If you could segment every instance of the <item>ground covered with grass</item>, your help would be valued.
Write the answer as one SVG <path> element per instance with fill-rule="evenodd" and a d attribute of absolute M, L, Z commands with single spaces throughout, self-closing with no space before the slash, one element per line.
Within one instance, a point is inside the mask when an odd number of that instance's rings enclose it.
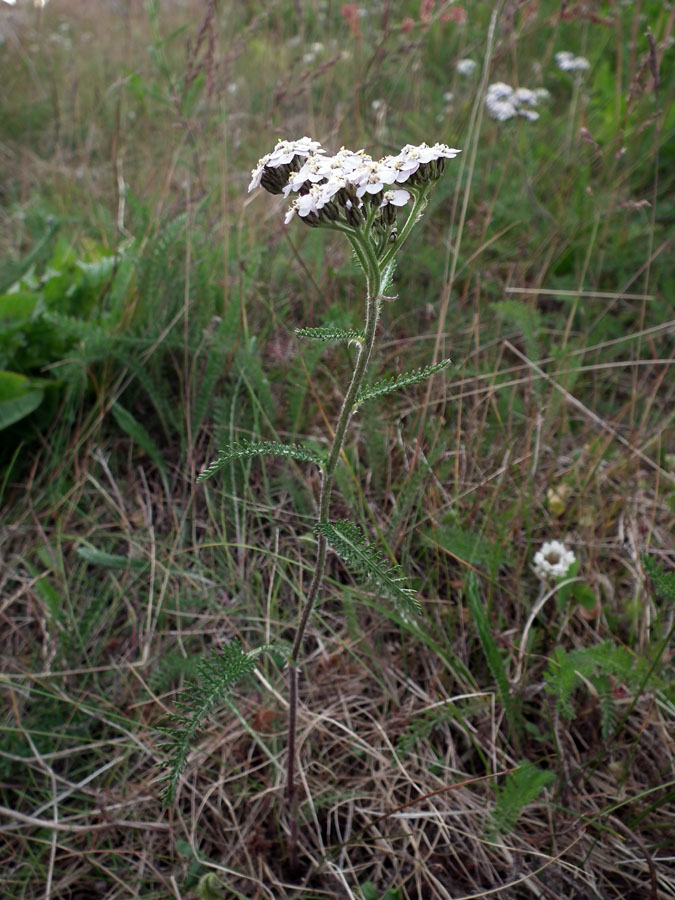
<path fill-rule="evenodd" d="M 0 563 L 2 742 L 0 750 L 0 881 L 3 897 L 79 900 L 347 897 L 362 900 L 458 900 L 471 897 L 660 900 L 675 897 L 672 631 L 675 612 L 675 414 L 673 269 L 673 8 L 661 2 L 363 3 L 189 0 L 157 3 L 53 0 L 44 10 L 0 4 Z M 463 151 L 447 168 L 399 261 L 393 300 L 383 307 L 372 381 L 452 358 L 436 377 L 365 406 L 354 419 L 338 474 L 334 518 L 350 517 L 406 574 L 422 605 L 422 615 L 408 619 L 332 555 L 302 660 L 298 722 L 301 874 L 292 876 L 285 859 L 290 829 L 284 801 L 288 701 L 283 654 L 267 655 L 198 729 L 172 805 L 162 803 L 170 718 L 186 686 L 203 678 L 200 661 L 238 639 L 244 649 L 291 640 L 313 569 L 319 473 L 305 462 L 268 457 L 234 460 L 203 484 L 196 477 L 224 445 L 241 440 L 301 442 L 326 449 L 351 369 L 354 348 L 303 342 L 296 327 L 360 328 L 364 288 L 343 236 L 283 221 L 286 201 L 247 191 L 251 168 L 279 139 L 305 136 L 381 156 L 410 143 L 442 141 Z M 577 560 L 563 582 L 538 577 L 533 556 L 551 539 L 563 542 Z M 543 92 L 510 117 L 484 100 L 494 83 Z M 560 51 L 588 61 L 570 69 Z"/>

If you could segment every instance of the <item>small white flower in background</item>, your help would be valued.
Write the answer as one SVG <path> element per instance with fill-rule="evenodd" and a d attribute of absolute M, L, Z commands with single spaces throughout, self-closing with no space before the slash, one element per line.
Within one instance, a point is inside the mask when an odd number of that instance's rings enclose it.
<path fill-rule="evenodd" d="M 571 567 L 576 561 L 573 551 L 567 549 L 563 543 L 555 540 L 544 543 L 534 556 L 533 560 L 535 572 L 539 578 L 545 581 L 564 578 Z"/>
<path fill-rule="evenodd" d="M 562 71 L 571 72 L 581 72 L 590 69 L 590 62 L 585 58 L 580 56 L 576 56 L 569 51 L 561 51 L 555 54 L 555 60 L 557 65 Z"/>
<path fill-rule="evenodd" d="M 475 72 L 477 68 L 477 64 L 474 60 L 467 58 L 457 61 L 455 68 L 459 75 L 466 76 L 472 76 Z"/>
<path fill-rule="evenodd" d="M 443 99 L 446 104 L 450 104 L 454 99 L 454 95 L 453 92 L 448 91 L 443 94 Z"/>
<path fill-rule="evenodd" d="M 517 116 L 523 117 L 530 121 L 534 121 L 539 118 L 539 113 L 532 109 L 540 102 L 549 98 L 549 92 L 543 88 L 533 90 L 526 88 L 519 88 L 515 90 L 509 85 L 502 82 L 498 82 L 489 86 L 486 93 L 485 104 L 490 116 L 498 121 L 506 121 Z"/>
<path fill-rule="evenodd" d="M 516 116 L 517 114 L 516 106 L 513 99 L 514 93 L 513 88 L 504 83 L 498 82 L 489 86 L 486 93 L 485 104 L 490 116 L 498 121 L 506 121 Z"/>

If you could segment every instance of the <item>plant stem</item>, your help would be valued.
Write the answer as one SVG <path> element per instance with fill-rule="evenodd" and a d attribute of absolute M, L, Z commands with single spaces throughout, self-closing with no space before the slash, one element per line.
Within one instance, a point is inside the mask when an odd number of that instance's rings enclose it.
<path fill-rule="evenodd" d="M 344 398 L 334 434 L 333 441 L 325 467 L 320 494 L 318 523 L 328 522 L 330 502 L 336 471 L 347 429 L 372 352 L 375 340 L 381 302 L 382 275 L 367 234 L 357 235 L 354 231 L 349 238 L 366 275 L 367 291 L 363 342 L 358 346 L 356 362 L 350 383 Z M 288 848 L 288 862 L 292 875 L 298 874 L 297 848 L 299 833 L 299 812 L 295 778 L 298 689 L 298 660 L 302 647 L 305 632 L 323 580 L 327 553 L 327 543 L 324 535 L 318 535 L 316 564 L 306 601 L 301 613 L 289 662 L 289 709 L 287 771 L 287 799 L 289 814 L 290 834 Z"/>

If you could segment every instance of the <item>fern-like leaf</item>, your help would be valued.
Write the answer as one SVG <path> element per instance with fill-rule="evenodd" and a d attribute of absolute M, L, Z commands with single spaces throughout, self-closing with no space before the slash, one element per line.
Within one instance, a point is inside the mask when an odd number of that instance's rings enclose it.
<path fill-rule="evenodd" d="M 321 327 L 296 329 L 295 334 L 299 337 L 329 343 L 347 343 L 356 342 L 361 343 L 363 340 L 363 333 L 352 329 L 347 330 L 334 326 L 323 326 Z"/>
<path fill-rule="evenodd" d="M 193 738 L 202 723 L 239 680 L 254 670 L 259 656 L 270 648 L 265 647 L 249 652 L 244 651 L 236 639 L 210 656 L 199 661 L 197 665 L 197 683 L 189 685 L 182 694 L 177 704 L 180 712 L 172 716 L 176 726 L 162 729 L 166 739 L 163 745 L 169 751 L 168 770 L 165 776 L 166 784 L 163 796 L 164 803 L 168 806 L 174 801 L 181 772 L 185 769 Z"/>
<path fill-rule="evenodd" d="M 378 382 L 370 387 L 359 390 L 356 401 L 356 407 L 360 406 L 365 401 L 388 394 L 401 389 L 418 383 L 444 369 L 451 364 L 451 359 L 446 359 L 436 364 L 413 371 L 401 374 L 393 378 Z"/>
<path fill-rule="evenodd" d="M 663 566 L 659 565 L 653 557 L 643 554 L 642 560 L 645 571 L 649 577 L 655 596 L 669 604 L 675 603 L 675 571 L 664 571 Z"/>
<path fill-rule="evenodd" d="M 552 783 L 555 777 L 553 772 L 541 770 L 528 761 L 524 761 L 512 775 L 508 776 L 499 794 L 497 805 L 493 814 L 490 832 L 493 836 L 506 834 L 511 831 L 525 805 L 534 801 L 545 787 Z"/>
<path fill-rule="evenodd" d="M 271 455 L 314 463 L 320 467 L 324 464 L 321 456 L 313 450 L 300 444 L 283 444 L 273 441 L 253 441 L 244 440 L 234 443 L 219 452 L 218 457 L 205 469 L 198 476 L 197 481 L 201 482 L 211 477 L 228 463 L 233 460 L 250 458 L 263 455 Z"/>
<path fill-rule="evenodd" d="M 345 563 L 364 577 L 369 583 L 395 602 L 403 613 L 419 613 L 422 609 L 413 589 L 407 586 L 400 568 L 390 563 L 378 549 L 366 543 L 365 537 L 358 526 L 347 520 L 332 523 L 324 522 L 317 524 L 315 531 L 323 536 Z"/>

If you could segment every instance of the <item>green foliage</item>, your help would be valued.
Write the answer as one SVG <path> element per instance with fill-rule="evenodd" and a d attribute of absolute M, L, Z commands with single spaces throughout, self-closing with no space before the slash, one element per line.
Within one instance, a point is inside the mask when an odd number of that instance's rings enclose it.
<path fill-rule="evenodd" d="M 222 891 L 222 885 L 220 881 L 214 873 L 206 873 L 200 878 L 197 888 L 197 892 L 198 900 L 224 900 L 224 895 Z"/>
<path fill-rule="evenodd" d="M 322 326 L 313 328 L 303 328 L 295 329 L 295 334 L 299 337 L 327 343 L 341 343 L 362 342 L 363 338 L 363 333 L 353 329 L 343 329 L 336 326 Z"/>
<path fill-rule="evenodd" d="M 421 612 L 421 607 L 413 589 L 407 586 L 400 568 L 390 563 L 378 549 L 366 543 L 365 537 L 357 525 L 347 520 L 332 523 L 324 522 L 318 523 L 315 529 L 318 534 L 322 535 L 345 563 L 363 577 L 377 590 L 396 604 L 400 611 L 406 614 Z"/>
<path fill-rule="evenodd" d="M 197 666 L 197 683 L 190 685 L 182 694 L 177 704 L 181 712 L 171 716 L 177 726 L 161 729 L 167 740 L 164 746 L 168 749 L 169 755 L 166 765 L 168 770 L 164 777 L 166 784 L 163 795 L 164 803 L 169 806 L 174 801 L 180 775 L 186 765 L 192 741 L 198 729 L 220 701 L 228 694 L 236 683 L 255 669 L 259 655 L 270 648 L 265 647 L 249 652 L 244 651 L 238 641 L 234 640 L 219 651 L 214 651 L 209 658 L 202 659 Z"/>
<path fill-rule="evenodd" d="M 508 565 L 510 560 L 504 549 L 496 543 L 481 535 L 474 534 L 464 528 L 444 524 L 422 532 L 422 537 L 433 546 L 440 546 L 456 559 L 474 566 L 484 568 L 489 574 L 502 565 Z"/>
<path fill-rule="evenodd" d="M 243 440 L 234 443 L 219 452 L 218 457 L 205 469 L 199 475 L 197 481 L 202 482 L 213 476 L 231 461 L 247 459 L 263 455 L 272 455 L 284 458 L 290 458 L 300 461 L 310 462 L 323 467 L 323 458 L 311 448 L 298 444 L 284 444 L 274 441 L 253 441 Z"/>
<path fill-rule="evenodd" d="M 435 364 L 410 372 L 401 374 L 393 378 L 379 382 L 358 392 L 356 403 L 356 408 L 366 401 L 374 398 L 381 397 L 398 390 L 418 383 L 444 369 L 451 364 L 451 360 L 447 359 Z"/>
<path fill-rule="evenodd" d="M 542 315 L 536 307 L 521 300 L 513 300 L 509 299 L 493 303 L 492 307 L 503 320 L 517 329 L 523 339 L 526 354 L 532 360 L 539 359 L 538 338 L 541 328 Z"/>
<path fill-rule="evenodd" d="M 29 415 L 42 403 L 44 396 L 44 381 L 37 379 L 32 379 L 15 372 L 0 371 L 0 431 Z"/>
<path fill-rule="evenodd" d="M 526 759 L 520 765 L 518 769 L 506 778 L 503 786 L 498 793 L 497 805 L 493 812 L 489 832 L 494 837 L 508 834 L 513 828 L 524 807 L 535 800 L 545 788 L 555 780 L 555 776 L 553 772 L 542 770 Z"/>
<path fill-rule="evenodd" d="M 167 481 L 167 472 L 164 457 L 156 443 L 142 424 L 127 410 L 117 401 L 111 408 L 112 414 L 119 427 L 143 449 L 156 465 L 163 477 L 166 485 Z"/>
<path fill-rule="evenodd" d="M 465 595 L 468 601 L 470 611 L 476 627 L 481 645 L 486 661 L 495 681 L 499 695 L 505 710 L 509 726 L 516 732 L 520 725 L 520 715 L 513 699 L 503 660 L 492 634 L 487 614 L 480 594 L 478 580 L 474 572 L 470 572 L 466 579 Z"/>
<path fill-rule="evenodd" d="M 668 604 L 675 604 L 675 571 L 668 572 L 664 571 L 663 566 L 658 564 L 654 558 L 644 553 L 642 560 L 645 571 L 649 577 L 656 597 Z"/>
<path fill-rule="evenodd" d="M 116 339 L 112 333 L 117 321 L 102 309 L 101 298 L 110 291 L 118 275 L 118 265 L 130 249 L 115 255 L 100 247 L 91 246 L 84 257 L 79 257 L 63 237 L 57 240 L 49 257 L 44 254 L 53 242 L 54 229 L 50 228 L 47 233 L 21 261 L 7 267 L 0 280 L 5 290 L 0 296 L 0 428 L 6 428 L 27 417 L 42 406 L 48 391 L 55 395 L 69 380 L 68 366 L 56 368 L 55 364 L 82 351 L 94 339 L 105 354 L 111 352 Z M 21 439 L 24 435 L 18 431 L 12 435 L 13 440 Z M 50 410 L 46 411 L 43 420 L 56 409 L 53 402 Z"/>
<path fill-rule="evenodd" d="M 575 713 L 572 698 L 573 693 L 586 682 L 592 685 L 600 698 L 603 712 L 603 737 L 610 737 L 612 721 L 617 716 L 611 709 L 612 679 L 634 690 L 639 686 L 647 672 L 647 661 L 634 656 L 629 650 L 610 641 L 606 641 L 595 646 L 568 651 L 558 646 L 549 659 L 548 669 L 545 674 L 546 690 L 553 697 L 562 716 L 568 719 L 574 718 Z"/>
<path fill-rule="evenodd" d="M 401 888 L 388 888 L 384 894 L 380 894 L 380 893 L 372 882 L 366 882 L 360 885 L 362 900 L 401 900 L 402 896 Z"/>

